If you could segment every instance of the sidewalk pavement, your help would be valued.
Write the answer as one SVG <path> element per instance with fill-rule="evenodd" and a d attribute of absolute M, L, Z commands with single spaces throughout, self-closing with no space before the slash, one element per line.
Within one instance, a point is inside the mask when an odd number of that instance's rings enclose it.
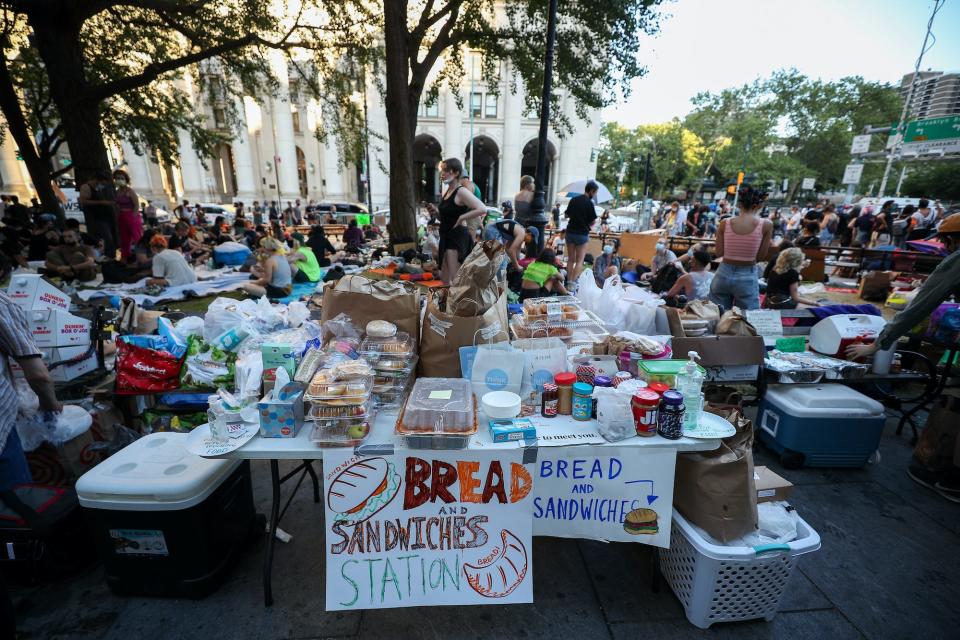
<path fill-rule="evenodd" d="M 905 471 L 911 452 L 907 436 L 893 436 L 895 421 L 889 421 L 882 443 L 880 463 L 858 470 L 783 470 L 770 452 L 758 447 L 754 458 L 796 484 L 791 502 L 822 537 L 822 550 L 802 557 L 774 620 L 718 624 L 707 632 L 691 626 L 667 584 L 651 592 L 651 550 L 646 546 L 536 537 L 533 551 L 534 603 L 529 605 L 397 609 L 326 613 L 324 607 L 323 508 L 313 503 L 309 491 L 299 492 L 281 526 L 295 537 L 289 544 L 278 543 L 274 567 L 275 606 L 263 608 L 261 580 L 263 537 L 249 549 L 217 592 L 201 601 L 117 597 L 107 589 L 99 565 L 80 575 L 38 588 L 13 590 L 21 639 L 95 639 L 112 640 L 189 639 L 422 638 L 600 638 L 723 638 L 750 639 L 945 638 L 956 633 L 960 595 L 960 507 L 910 480 Z M 269 502 L 269 473 L 266 463 L 255 463 L 253 469 L 255 497 L 259 511 L 266 512 Z"/>

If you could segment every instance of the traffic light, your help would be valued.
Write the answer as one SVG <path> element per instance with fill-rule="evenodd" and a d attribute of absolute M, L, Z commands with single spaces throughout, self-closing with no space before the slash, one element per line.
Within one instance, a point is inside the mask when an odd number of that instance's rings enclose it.
<path fill-rule="evenodd" d="M 739 171 L 737 175 L 737 181 L 736 183 L 738 187 L 743 183 L 745 175 L 743 171 Z"/>
<path fill-rule="evenodd" d="M 733 196 L 736 192 L 736 186 L 734 185 L 729 185 L 727 188 L 727 193 Z"/>

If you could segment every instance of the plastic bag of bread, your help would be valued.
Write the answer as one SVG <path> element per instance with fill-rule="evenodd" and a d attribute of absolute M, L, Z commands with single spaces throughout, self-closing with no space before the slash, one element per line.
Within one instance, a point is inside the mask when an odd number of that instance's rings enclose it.
<path fill-rule="evenodd" d="M 503 245 L 495 240 L 477 243 L 458 271 L 451 284 L 447 298 L 446 313 L 462 317 L 474 317 L 482 315 L 495 304 L 500 296 L 497 274 L 504 255 Z"/>

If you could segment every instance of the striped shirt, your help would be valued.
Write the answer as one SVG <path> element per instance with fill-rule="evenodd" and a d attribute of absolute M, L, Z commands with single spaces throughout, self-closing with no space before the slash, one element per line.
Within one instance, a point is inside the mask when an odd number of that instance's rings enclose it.
<path fill-rule="evenodd" d="M 755 228 L 748 234 L 742 235 L 735 232 L 732 225 L 733 217 L 727 220 L 724 237 L 723 256 L 725 261 L 730 260 L 749 263 L 756 262 L 763 235 L 763 220 L 757 218 Z"/>
<path fill-rule="evenodd" d="M 0 291 L 0 358 L 3 370 L 0 374 L 0 450 L 4 449 L 8 437 L 15 423 L 20 403 L 18 394 L 13 384 L 9 361 L 10 358 L 19 359 L 34 356 L 39 356 L 40 352 L 35 344 L 23 309 L 17 305 L 4 293 Z"/>

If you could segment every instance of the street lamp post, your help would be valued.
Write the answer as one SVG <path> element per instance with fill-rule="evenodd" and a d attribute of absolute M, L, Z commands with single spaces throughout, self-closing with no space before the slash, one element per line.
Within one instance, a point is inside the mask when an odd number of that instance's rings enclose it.
<path fill-rule="evenodd" d="M 544 79 L 541 106 L 537 156 L 536 183 L 534 195 L 530 209 L 529 219 L 540 230 L 538 245 L 538 251 L 542 249 L 544 242 L 545 212 L 545 191 L 547 142 L 550 112 L 550 98 L 552 91 L 552 83 L 558 0 L 550 0 L 549 5 L 544 71 Z"/>

